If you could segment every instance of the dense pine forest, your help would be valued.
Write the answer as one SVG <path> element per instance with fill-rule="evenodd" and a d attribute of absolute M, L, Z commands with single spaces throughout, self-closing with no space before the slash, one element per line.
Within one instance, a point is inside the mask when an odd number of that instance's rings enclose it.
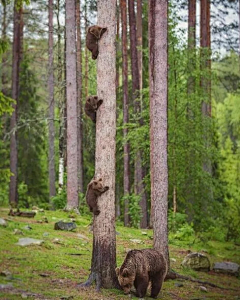
<path fill-rule="evenodd" d="M 100 214 L 93 216 L 93 253 L 90 280 L 96 280 L 97 286 L 108 288 L 117 284 L 113 267 L 116 263 L 116 245 L 115 220 L 126 227 L 146 229 L 153 229 L 153 245 L 168 257 L 168 239 L 183 239 L 240 243 L 240 25 L 240 2 L 236 0 L 180 0 L 65 0 L 46 1 L 36 0 L 0 0 L 0 207 L 28 212 L 33 206 L 47 210 L 73 211 L 81 216 L 92 217 L 85 197 L 92 179 L 100 179 L 109 188 L 100 197 L 99 204 Z M 99 52 L 97 57 L 90 51 L 87 43 L 93 24 L 106 29 L 94 40 Z M 94 111 L 95 123 L 86 111 L 87 99 L 96 94 L 102 103 Z M 102 269 L 107 270 L 103 277 Z"/>

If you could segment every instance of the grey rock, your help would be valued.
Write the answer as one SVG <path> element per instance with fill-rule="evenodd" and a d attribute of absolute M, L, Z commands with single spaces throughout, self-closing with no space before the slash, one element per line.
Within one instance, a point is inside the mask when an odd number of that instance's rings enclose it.
<path fill-rule="evenodd" d="M 9 284 L 0 284 L 0 291 L 2 289 L 6 289 L 14 287 L 13 286 L 13 284 L 11 283 L 7 283 Z"/>
<path fill-rule="evenodd" d="M 18 229 L 14 229 L 14 234 L 17 235 L 23 235 L 23 232 L 22 231 Z"/>
<path fill-rule="evenodd" d="M 89 241 L 89 238 L 84 235 L 81 234 L 77 234 L 77 236 L 79 239 L 83 239 Z"/>
<path fill-rule="evenodd" d="M 223 273 L 231 275 L 238 276 L 240 275 L 240 267 L 237 263 L 229 262 L 215 262 L 213 266 L 213 270 L 214 272 Z"/>
<path fill-rule="evenodd" d="M 4 219 L 0 218 L 0 226 L 6 227 L 7 225 L 7 223 Z"/>
<path fill-rule="evenodd" d="M 45 237 L 49 236 L 49 233 L 48 232 L 44 232 L 43 235 Z"/>
<path fill-rule="evenodd" d="M 55 222 L 54 229 L 57 230 L 63 230 L 70 231 L 76 229 L 76 227 L 77 227 L 75 223 L 71 222 L 66 222 L 60 221 L 56 223 Z"/>
<path fill-rule="evenodd" d="M 204 292 L 208 292 L 207 288 L 203 286 L 199 286 L 199 289 Z"/>
<path fill-rule="evenodd" d="M 32 230 L 32 227 L 29 225 L 27 225 L 23 227 L 23 229 L 28 230 Z"/>
<path fill-rule="evenodd" d="M 45 241 L 36 239 L 25 237 L 27 238 L 20 238 L 17 244 L 18 245 L 22 246 L 35 245 L 40 245 Z"/>
<path fill-rule="evenodd" d="M 174 285 L 176 286 L 174 287 L 183 287 L 184 286 L 183 283 L 176 282 Z"/>
<path fill-rule="evenodd" d="M 2 276 L 7 277 L 12 276 L 11 272 L 7 270 L 3 270 L 2 272 L 1 270 L 0 276 Z"/>
<path fill-rule="evenodd" d="M 209 271 L 210 269 L 210 262 L 207 256 L 204 255 L 200 253 L 194 252 L 196 253 L 191 253 L 186 256 L 183 261 L 181 265 L 184 267 L 190 268 L 197 271 Z"/>

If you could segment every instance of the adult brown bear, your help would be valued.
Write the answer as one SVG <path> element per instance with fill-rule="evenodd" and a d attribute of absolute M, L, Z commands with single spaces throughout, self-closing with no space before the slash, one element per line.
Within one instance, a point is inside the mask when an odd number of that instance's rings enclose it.
<path fill-rule="evenodd" d="M 123 290 L 125 294 L 129 294 L 132 287 L 134 285 L 136 289 L 136 295 L 141 298 L 145 297 L 149 283 L 151 281 L 151 297 L 156 298 L 161 290 L 162 284 L 166 275 L 167 271 L 167 264 L 162 253 L 156 250 L 152 249 L 144 249 L 140 250 L 132 250 L 128 252 L 126 257 L 121 267 L 116 269 L 116 274 L 118 278 L 119 283 Z"/>

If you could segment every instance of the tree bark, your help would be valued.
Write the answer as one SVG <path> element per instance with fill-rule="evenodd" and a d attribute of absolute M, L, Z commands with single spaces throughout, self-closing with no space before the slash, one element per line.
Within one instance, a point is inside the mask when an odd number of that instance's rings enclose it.
<path fill-rule="evenodd" d="M 88 280 L 85 285 L 89 285 L 96 280 L 97 289 L 103 288 L 114 288 L 117 284 L 117 280 L 115 272 L 116 262 L 116 246 L 115 223 L 115 166 L 116 108 L 116 52 L 115 43 L 116 33 L 115 29 L 116 23 L 116 0 L 98 0 L 98 26 L 107 27 L 107 32 L 104 34 L 99 42 L 99 53 L 97 61 L 97 93 L 99 97 L 103 99 L 103 104 L 99 107 L 97 115 L 96 132 L 95 178 L 102 178 L 105 185 L 109 186 L 109 190 L 97 199 L 101 213 L 97 216 L 94 216 L 93 229 L 93 246 L 91 272 Z"/>
<path fill-rule="evenodd" d="M 137 37 L 137 41 L 138 53 L 137 51 L 138 59 L 139 78 L 140 97 L 140 101 L 142 107 L 142 93 L 141 91 L 143 87 L 142 68 L 143 61 L 142 56 L 142 17 L 142 0 L 137 0 L 137 33 L 136 31 Z"/>
<path fill-rule="evenodd" d="M 189 72 L 188 83 L 188 96 L 192 94 L 195 90 L 195 80 L 193 75 L 192 77 L 192 74 L 195 68 L 196 62 L 195 48 L 196 46 L 196 0 L 189 0 L 188 5 L 188 48 L 189 52 L 188 67 Z"/>
<path fill-rule="evenodd" d="M 136 24 L 136 20 L 134 8 L 134 0 L 128 0 L 129 15 L 130 35 L 130 44 L 131 62 L 132 84 L 132 91 L 134 103 L 134 110 L 136 118 L 139 120 L 139 127 L 142 123 L 141 115 L 140 117 L 141 111 L 141 107 L 139 99 L 140 83 L 139 76 L 137 45 Z M 143 172 L 141 155 L 141 151 L 137 150 L 135 161 L 134 180 L 134 188 L 135 194 L 139 195 L 140 197 L 141 216 L 140 225 L 141 228 L 146 228 L 148 223 L 147 216 L 147 201 L 143 181 Z"/>
<path fill-rule="evenodd" d="M 9 203 L 13 206 L 17 206 L 18 202 L 17 184 L 17 180 L 18 176 L 17 169 L 18 162 L 17 155 L 17 108 L 19 96 L 19 79 L 20 69 L 21 47 L 21 40 L 22 34 L 21 32 L 23 21 L 22 19 L 23 9 L 21 5 L 19 9 L 17 4 L 19 3 L 15 0 L 14 5 L 14 28 L 13 47 L 12 54 L 13 52 L 12 69 L 12 98 L 17 102 L 13 106 L 14 110 L 11 117 L 10 126 L 11 135 L 10 138 L 10 170 L 13 175 L 10 177 L 9 196 Z"/>
<path fill-rule="evenodd" d="M 85 79 L 84 83 L 85 91 L 85 99 L 88 95 L 88 50 L 86 46 L 86 42 L 85 45 Z M 85 37 L 86 37 L 88 25 L 87 18 L 87 6 L 85 3 Z"/>
<path fill-rule="evenodd" d="M 201 0 L 200 25 L 200 35 L 201 57 L 201 69 L 204 74 L 201 78 L 202 95 L 204 99 L 202 102 L 203 129 L 203 136 L 205 148 L 208 149 L 211 147 L 212 141 L 211 142 L 210 126 L 205 121 L 211 117 L 211 43 L 210 38 L 211 40 L 210 31 L 210 0 Z M 211 160 L 208 155 L 203 158 L 203 170 L 211 176 L 212 176 L 212 165 Z M 213 192 L 211 188 L 207 188 L 204 192 L 205 193 L 204 197 L 206 197 L 210 200 L 213 199 Z M 205 211 L 207 208 L 205 203 L 205 205 Z"/>
<path fill-rule="evenodd" d="M 123 138 L 126 139 L 128 132 L 126 125 L 129 121 L 129 116 L 128 107 L 129 103 L 128 96 L 128 64 L 127 41 L 127 11 L 126 0 L 121 0 L 121 8 L 122 30 L 122 67 L 123 89 L 123 128 L 124 126 L 123 133 Z M 124 182 L 124 194 L 125 198 L 124 205 L 124 225 L 129 226 L 130 219 L 129 216 L 129 201 L 127 197 L 130 193 L 130 147 L 129 142 L 125 142 L 123 152 L 124 150 L 124 173 L 123 178 Z"/>
<path fill-rule="evenodd" d="M 2 91 L 4 95 L 7 95 L 7 87 L 6 89 L 7 83 L 7 67 L 6 69 L 7 61 L 7 55 L 8 54 L 4 53 L 2 55 L 2 77 L 1 75 L 2 83 Z M 7 37 L 7 5 L 6 3 L 2 3 L 3 9 L 2 16 L 2 32 L 1 37 L 3 41 L 5 41 Z"/>
<path fill-rule="evenodd" d="M 49 145 L 48 158 L 49 180 L 49 192 L 50 202 L 52 197 L 56 195 L 55 178 L 55 161 L 54 140 L 55 136 L 54 119 L 54 110 L 55 106 L 54 99 L 54 81 L 53 58 L 53 4 L 53 0 L 49 0 L 49 5 L 48 9 L 49 17 L 49 28 L 48 51 L 48 82 L 49 104 L 48 102 L 49 108 L 48 106 L 49 112 L 48 126 L 49 134 Z"/>
<path fill-rule="evenodd" d="M 75 1 L 67 0 L 66 3 L 66 71 L 67 113 L 67 209 L 78 209 L 78 178 L 77 173 L 78 169 L 77 160 L 78 157 L 77 152 L 78 149 L 77 144 L 77 103 L 76 64 L 76 16 Z"/>
<path fill-rule="evenodd" d="M 64 183 L 64 158 L 66 150 L 66 128 L 65 123 L 66 125 L 65 114 L 66 106 L 65 87 L 62 87 L 63 83 L 63 69 L 61 45 L 61 35 L 60 14 L 60 0 L 57 0 L 57 32 L 58 30 L 57 39 L 57 45 L 58 61 L 57 65 L 59 97 L 59 152 L 59 174 L 58 183 L 59 187 L 58 192 L 60 193 L 62 190 Z"/>
<path fill-rule="evenodd" d="M 168 4 L 168 0 L 149 0 L 149 72 L 150 94 L 150 151 L 151 195 L 151 207 L 153 227 L 153 232 L 154 248 L 160 250 L 164 255 L 169 265 L 168 236 L 167 222 L 168 202 L 168 176 L 167 153 L 167 97 L 168 93 L 167 70 L 168 59 L 167 50 L 167 34 Z"/>
<path fill-rule="evenodd" d="M 200 23 L 200 45 L 202 49 L 202 58 L 201 56 L 202 69 L 207 71 L 208 75 L 207 78 L 201 78 L 201 85 L 203 89 L 205 94 L 205 98 L 208 98 L 207 101 L 203 101 L 202 106 L 202 111 L 203 115 L 211 117 L 211 111 L 210 94 L 211 90 L 210 71 L 211 67 L 210 52 L 211 47 L 210 36 L 210 0 L 201 0 L 201 4 Z"/>
<path fill-rule="evenodd" d="M 82 69 L 81 48 L 81 39 L 80 8 L 80 0 L 76 0 L 76 14 L 77 36 L 77 96 L 78 114 L 77 112 L 78 120 L 78 131 L 77 135 L 78 139 L 78 181 L 79 191 L 83 193 L 83 136 L 82 115 Z"/>

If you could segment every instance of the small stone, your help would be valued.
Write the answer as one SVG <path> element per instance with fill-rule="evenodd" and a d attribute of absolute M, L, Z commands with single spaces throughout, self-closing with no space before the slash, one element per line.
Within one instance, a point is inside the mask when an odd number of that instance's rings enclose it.
<path fill-rule="evenodd" d="M 13 284 L 11 283 L 7 283 L 9 284 L 0 284 L 0 291 L 2 289 L 6 289 L 14 287 L 13 286 Z"/>
<path fill-rule="evenodd" d="M 7 225 L 7 223 L 4 219 L 0 218 L 0 226 L 6 227 Z"/>
<path fill-rule="evenodd" d="M 17 235 L 23 235 L 23 232 L 22 231 L 18 229 L 14 229 L 14 234 Z"/>
<path fill-rule="evenodd" d="M 83 239 L 89 241 L 89 238 L 81 234 L 77 234 L 77 236 L 79 239 Z"/>
<path fill-rule="evenodd" d="M 170 258 L 171 263 L 172 262 L 176 262 L 176 259 L 174 258 Z"/>
<path fill-rule="evenodd" d="M 208 292 L 207 288 L 203 286 L 199 286 L 200 290 L 207 293 Z"/>
<path fill-rule="evenodd" d="M 76 229 L 76 227 L 77 227 L 75 223 L 71 222 L 66 222 L 60 221 L 56 223 L 55 222 L 54 229 L 57 230 L 63 230 L 70 231 Z"/>
<path fill-rule="evenodd" d="M 32 227 L 28 225 L 27 224 L 24 228 L 23 226 L 23 229 L 28 230 L 32 230 Z"/>
<path fill-rule="evenodd" d="M 147 232 L 141 232 L 142 235 L 147 235 Z"/>
<path fill-rule="evenodd" d="M 0 276 L 8 277 L 12 276 L 11 272 L 7 270 L 3 270 L 2 272 L 1 270 Z"/>
<path fill-rule="evenodd" d="M 142 241 L 138 239 L 130 239 L 130 241 L 136 244 L 142 244 Z"/>
<path fill-rule="evenodd" d="M 40 208 L 42 209 L 39 209 L 39 212 L 44 212 L 44 209 Z"/>
<path fill-rule="evenodd" d="M 36 245 L 40 245 L 45 241 L 31 238 L 26 237 L 28 238 L 20 238 L 17 244 L 16 242 L 16 244 L 21 246 Z"/>
<path fill-rule="evenodd" d="M 183 287 L 184 286 L 183 283 L 176 282 L 174 285 L 176 286 L 174 287 Z"/>
<path fill-rule="evenodd" d="M 49 236 L 49 233 L 48 232 L 44 232 L 43 235 L 45 237 Z"/>
<path fill-rule="evenodd" d="M 28 298 L 28 295 L 24 293 L 22 293 L 21 296 L 21 298 L 25 299 Z"/>
<path fill-rule="evenodd" d="M 54 238 L 53 241 L 53 243 L 58 244 L 64 244 L 64 242 L 58 238 Z"/>

